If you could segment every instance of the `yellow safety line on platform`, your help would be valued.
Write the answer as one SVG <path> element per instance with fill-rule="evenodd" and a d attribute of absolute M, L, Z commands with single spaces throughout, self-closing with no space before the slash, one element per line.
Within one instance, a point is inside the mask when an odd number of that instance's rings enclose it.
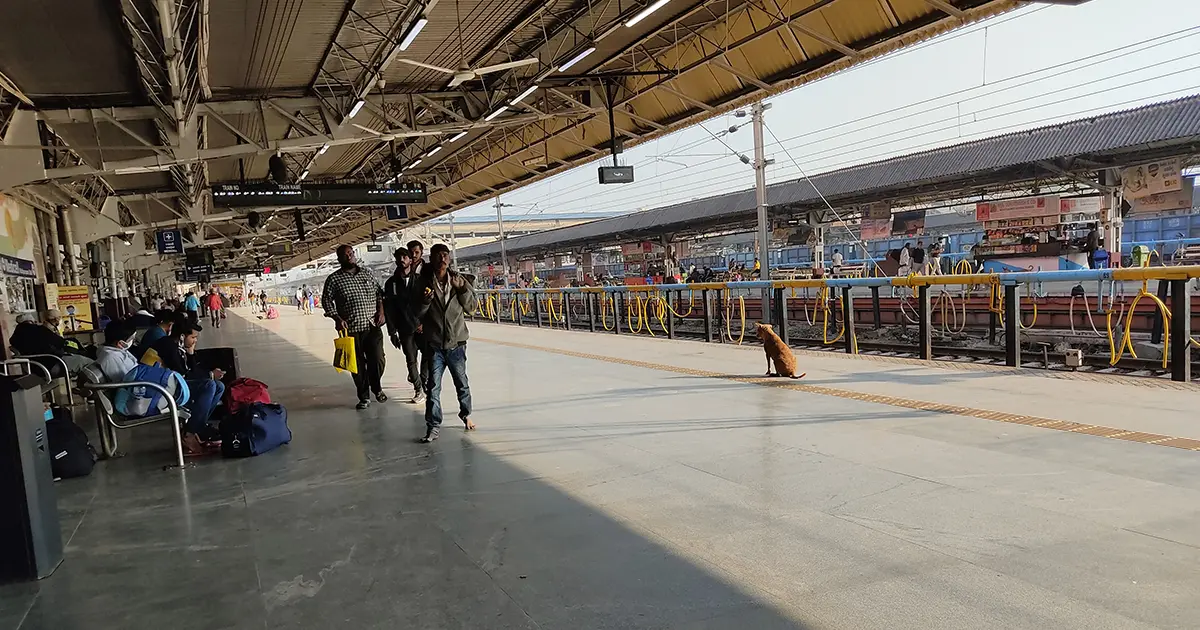
<path fill-rule="evenodd" d="M 742 383 L 772 387 L 923 411 L 942 413 L 1083 434 L 1200 452 L 1200 440 L 1133 431 L 1122 429 L 969 407 L 883 395 L 872 394 L 822 386 L 808 385 L 788 379 L 737 376 L 703 370 L 534 345 L 474 337 L 475 340 L 497 345 L 530 350 L 699 377 L 719 378 Z"/>

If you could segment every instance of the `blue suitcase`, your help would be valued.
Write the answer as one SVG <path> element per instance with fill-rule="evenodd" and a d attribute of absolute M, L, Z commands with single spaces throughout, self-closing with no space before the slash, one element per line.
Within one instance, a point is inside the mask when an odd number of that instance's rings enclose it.
<path fill-rule="evenodd" d="M 249 457 L 268 452 L 291 441 L 292 434 L 287 425 L 287 411 L 281 404 L 265 403 L 252 403 L 233 416 L 225 418 L 221 423 L 222 453 L 225 457 Z"/>

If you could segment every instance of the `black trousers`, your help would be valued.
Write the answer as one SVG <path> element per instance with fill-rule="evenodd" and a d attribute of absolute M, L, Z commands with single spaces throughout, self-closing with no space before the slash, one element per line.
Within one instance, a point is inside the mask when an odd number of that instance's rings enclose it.
<path fill-rule="evenodd" d="M 359 400 L 368 400 L 372 392 L 377 393 L 382 391 L 381 379 L 385 369 L 385 354 L 383 344 L 383 333 L 381 328 L 373 326 L 367 330 L 351 333 L 355 341 L 357 372 L 353 376 Z"/>
<path fill-rule="evenodd" d="M 405 356 L 408 372 L 407 376 L 408 382 L 414 386 L 414 391 L 422 391 L 428 370 L 425 361 L 419 359 L 418 354 L 425 354 L 420 333 L 401 337 L 401 348 Z"/>

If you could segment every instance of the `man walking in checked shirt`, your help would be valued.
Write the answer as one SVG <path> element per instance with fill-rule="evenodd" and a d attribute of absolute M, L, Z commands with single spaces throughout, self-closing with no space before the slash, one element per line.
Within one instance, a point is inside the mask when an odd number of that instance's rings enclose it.
<path fill-rule="evenodd" d="M 337 248 L 337 259 L 342 267 L 326 279 L 321 301 L 326 316 L 333 319 L 338 330 L 344 330 L 354 338 L 358 371 L 353 377 L 358 397 L 357 410 L 369 407 L 369 395 L 373 392 L 377 401 L 384 402 L 389 398 L 382 390 L 381 380 L 385 367 L 382 326 L 385 320 L 383 302 L 383 293 L 379 284 L 369 271 L 358 266 L 353 246 L 342 245 Z"/>

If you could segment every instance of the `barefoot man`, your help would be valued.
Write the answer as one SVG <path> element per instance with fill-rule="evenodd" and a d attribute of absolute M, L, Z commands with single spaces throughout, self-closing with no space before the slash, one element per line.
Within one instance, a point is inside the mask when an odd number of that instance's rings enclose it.
<path fill-rule="evenodd" d="M 468 431 L 475 429 L 474 423 L 470 420 L 471 400 L 466 369 L 466 346 L 469 335 L 464 315 L 477 309 L 476 298 L 472 287 L 473 279 L 449 268 L 450 252 L 446 245 L 438 243 L 430 249 L 430 263 L 422 268 L 416 294 L 421 296 L 418 311 L 425 343 L 426 379 L 426 413 L 427 433 L 419 442 L 428 443 L 438 439 L 442 422 L 441 393 L 443 373 L 448 367 L 457 392 L 460 418 Z"/>

